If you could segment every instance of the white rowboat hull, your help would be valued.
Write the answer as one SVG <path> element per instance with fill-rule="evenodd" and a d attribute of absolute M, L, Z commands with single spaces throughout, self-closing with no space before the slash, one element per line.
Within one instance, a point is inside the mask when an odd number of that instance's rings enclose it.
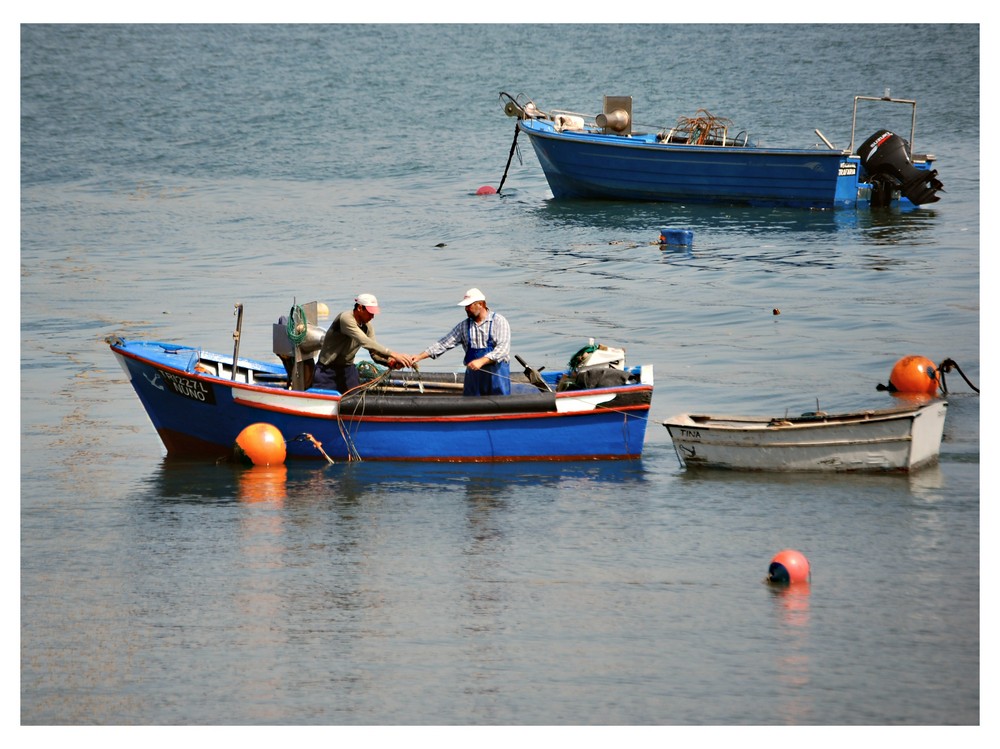
<path fill-rule="evenodd" d="M 688 468 L 715 468 L 756 471 L 838 471 L 842 472 L 885 471 L 909 472 L 938 461 L 947 407 L 947 401 L 935 400 L 923 405 L 829 415 L 819 414 L 790 418 L 767 418 L 681 414 L 664 421 L 681 464 Z"/>

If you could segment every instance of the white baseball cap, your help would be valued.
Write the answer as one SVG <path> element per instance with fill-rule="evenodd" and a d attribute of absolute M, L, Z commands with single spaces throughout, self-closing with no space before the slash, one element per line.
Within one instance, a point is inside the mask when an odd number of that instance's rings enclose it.
<path fill-rule="evenodd" d="M 458 304 L 457 306 L 465 307 L 478 301 L 485 301 L 486 299 L 485 295 L 477 288 L 471 288 L 466 291 L 465 296 Z"/>
<path fill-rule="evenodd" d="M 370 314 L 375 315 L 379 314 L 379 304 L 375 295 L 364 293 L 358 295 L 355 299 L 356 303 L 365 307 Z"/>

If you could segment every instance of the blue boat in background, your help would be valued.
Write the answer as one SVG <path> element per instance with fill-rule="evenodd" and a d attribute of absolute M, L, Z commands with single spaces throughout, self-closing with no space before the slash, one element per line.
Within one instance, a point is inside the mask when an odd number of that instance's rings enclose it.
<path fill-rule="evenodd" d="M 731 122 L 700 109 L 693 117 L 680 117 L 675 125 L 641 132 L 633 120 L 631 96 L 604 96 L 602 111 L 595 116 L 560 110 L 542 111 L 531 100 L 500 93 L 506 115 L 518 118 L 514 146 L 519 132 L 528 135 L 555 199 L 573 198 L 694 203 L 714 203 L 811 208 L 880 207 L 903 201 L 917 206 L 937 201 L 943 188 L 933 167 L 935 155 L 912 153 L 916 114 L 916 101 L 890 98 L 888 91 L 883 97 L 855 96 L 850 147 L 837 150 L 818 129 L 814 132 L 824 141 L 824 147 L 790 148 L 759 147 L 745 130 L 735 132 Z M 909 105 L 912 111 L 910 141 L 882 128 L 854 149 L 859 103 L 864 101 Z"/>
<path fill-rule="evenodd" d="M 185 345 L 110 337 L 108 342 L 171 457 L 216 460 L 232 456 L 237 439 L 249 425 L 263 423 L 276 427 L 284 437 L 288 459 L 428 461 L 468 462 L 609 460 L 641 458 L 653 388 L 652 366 L 625 367 L 624 350 L 591 343 L 576 353 L 565 371 L 542 372 L 525 365 L 524 373 L 513 374 L 510 396 L 463 396 L 463 372 L 400 372 L 368 364 L 360 387 L 346 393 L 302 386 L 301 366 L 313 360 L 312 335 L 302 342 L 276 341 L 274 362 L 256 361 L 238 356 L 239 330 L 232 356 Z"/>

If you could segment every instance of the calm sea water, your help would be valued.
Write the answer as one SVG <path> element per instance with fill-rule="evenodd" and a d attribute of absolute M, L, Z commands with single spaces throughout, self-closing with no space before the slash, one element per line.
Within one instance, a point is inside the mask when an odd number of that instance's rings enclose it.
<path fill-rule="evenodd" d="M 956 372 L 949 375 L 950 404 L 940 465 L 910 477 L 688 474 L 680 468 L 661 420 L 683 410 L 778 413 L 888 405 L 876 388 L 905 354 L 953 359 L 980 385 L 979 30 L 977 26 L 402 26 L 25 26 L 21 27 L 20 358 L 20 721 L 22 725 L 493 725 L 976 725 L 980 723 L 980 401 Z M 271 358 L 270 325 L 295 302 L 322 301 L 338 311 L 364 290 L 382 300 L 379 339 L 395 348 L 417 352 L 457 322 L 456 303 L 468 286 L 479 286 L 513 324 L 515 352 L 536 366 L 561 367 L 589 338 L 626 348 L 630 362 L 655 365 L 657 385 L 643 460 L 608 464 L 468 466 L 358 463 L 255 469 L 165 461 L 163 447 L 103 341 L 111 333 L 231 350 L 237 303 L 245 305 L 241 355 Z M 522 142 L 500 197 L 474 195 L 503 176 L 515 124 L 500 111 L 498 92 L 526 93 L 542 106 L 595 112 L 604 94 L 632 94 L 639 122 L 665 125 L 702 107 L 739 123 L 767 145 L 811 145 L 816 127 L 839 146 L 850 141 L 852 96 L 886 90 L 919 101 L 916 150 L 935 152 L 946 191 L 941 202 L 916 211 L 834 212 L 553 201 L 529 144 Z M 775 590 L 761 583 L 772 555 L 791 546 L 810 558 L 814 580 L 805 590 Z M 691 249 L 662 249 L 654 243 L 663 226 L 694 230 Z"/>

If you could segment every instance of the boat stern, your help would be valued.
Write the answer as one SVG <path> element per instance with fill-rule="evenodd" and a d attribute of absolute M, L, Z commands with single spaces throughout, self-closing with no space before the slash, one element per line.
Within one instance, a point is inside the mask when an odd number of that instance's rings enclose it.
<path fill-rule="evenodd" d="M 909 466 L 911 471 L 924 466 L 934 464 L 939 458 L 941 444 L 948 405 L 947 401 L 937 400 L 920 409 L 915 415 L 912 427 Z"/>
<path fill-rule="evenodd" d="M 845 206 L 865 206 L 870 202 L 871 190 L 871 185 L 861 181 L 860 176 L 861 171 L 860 160 L 856 157 L 845 156 L 840 162 L 836 181 L 834 201 L 836 205 Z"/>

